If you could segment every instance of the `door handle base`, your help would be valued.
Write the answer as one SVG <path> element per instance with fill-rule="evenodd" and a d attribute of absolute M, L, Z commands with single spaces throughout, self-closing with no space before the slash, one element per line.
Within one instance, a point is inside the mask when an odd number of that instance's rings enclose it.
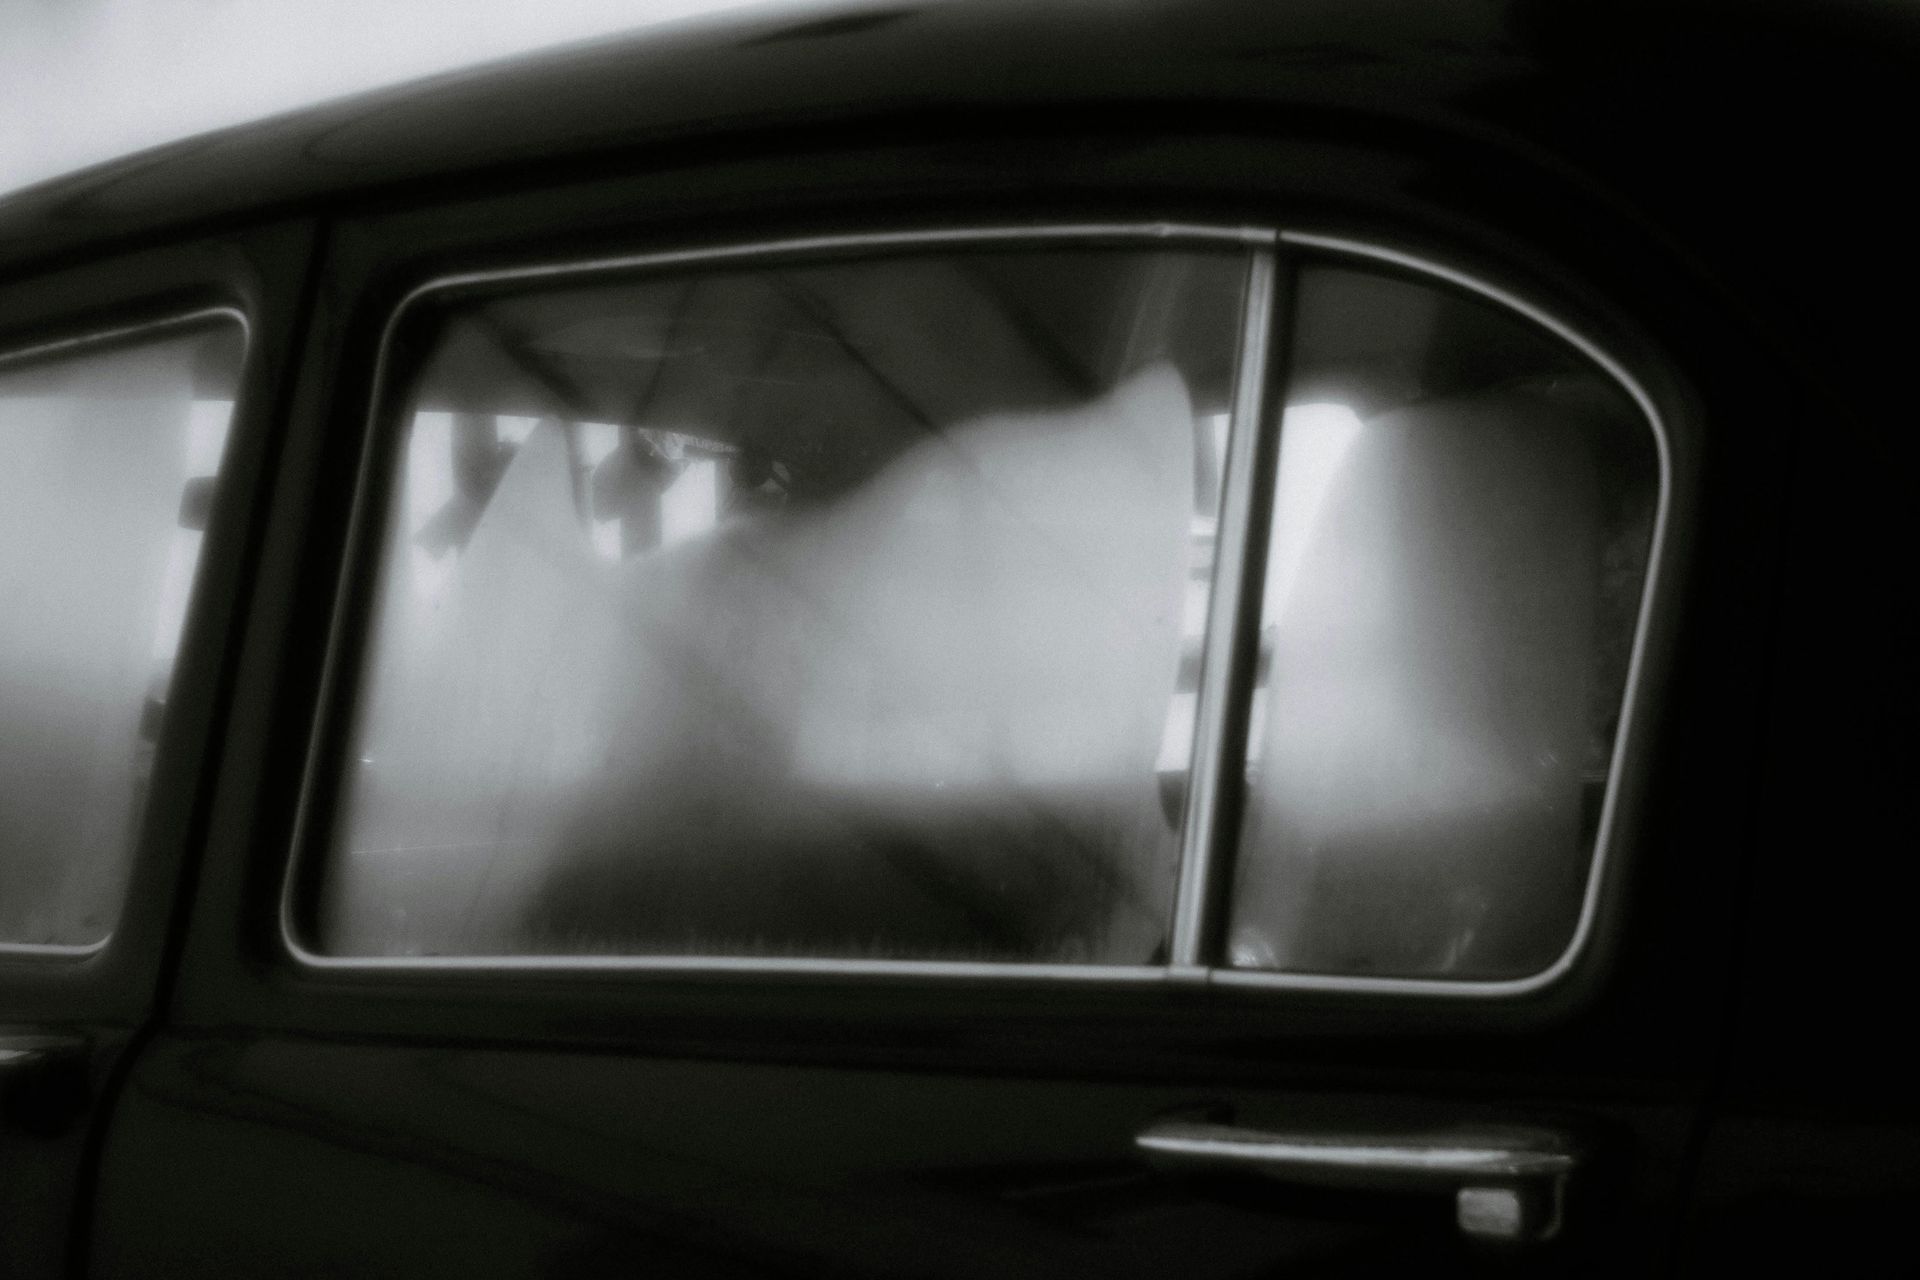
<path fill-rule="evenodd" d="M 54 1137 L 66 1132 L 85 1111 L 91 1102 L 88 1043 L 83 1037 L 39 1034 L 0 1034 L 0 1117 L 9 1129 L 35 1137 Z"/>

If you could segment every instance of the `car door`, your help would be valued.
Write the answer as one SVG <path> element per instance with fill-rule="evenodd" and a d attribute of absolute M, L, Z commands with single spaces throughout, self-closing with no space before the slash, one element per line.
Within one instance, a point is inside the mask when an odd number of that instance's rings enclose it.
<path fill-rule="evenodd" d="M 1657 1264 L 1671 1247 L 1724 1004 L 1727 847 L 1699 838 L 1744 789 L 1745 670 L 1692 660 L 1754 608 L 1734 583 L 1690 613 L 1684 572 L 1701 534 L 1701 411 L 1729 357 L 1630 296 L 1685 277 L 1606 277 L 1580 255 L 1656 251 L 1551 223 L 1491 254 L 1425 229 L 1417 190 L 1352 221 L 1312 217 L 1302 174 L 1380 198 L 1351 155 L 1304 169 L 1251 141 L 1086 139 L 1063 177 L 1059 150 L 844 142 L 806 159 L 734 159 L 365 214 L 336 227 L 289 413 L 178 986 L 161 1029 L 134 1065 L 101 1161 L 89 1260 L 95 1273 L 905 1275 L 1615 1270 Z M 1658 769 L 1680 724 L 1698 753 L 1683 788 Z"/>
<path fill-rule="evenodd" d="M 0 289 L 0 442 L 7 454 L 1 561 L 6 603 L 0 650 L 0 1050 L 0 1274 L 65 1275 L 71 1243 L 84 1235 L 85 1191 L 127 1057 L 150 1026 L 202 807 L 206 749 L 224 685 L 226 628 L 241 581 L 250 492 L 266 452 L 260 430 L 294 313 L 307 242 L 297 228 L 126 254 L 55 272 L 15 268 Z"/>

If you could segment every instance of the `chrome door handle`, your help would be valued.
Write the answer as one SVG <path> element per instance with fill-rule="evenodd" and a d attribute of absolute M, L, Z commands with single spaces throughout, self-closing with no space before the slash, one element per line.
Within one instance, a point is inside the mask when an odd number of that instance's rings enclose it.
<path fill-rule="evenodd" d="M 51 1137 L 67 1131 L 90 1104 L 87 1039 L 80 1036 L 23 1032 L 0 1034 L 0 1130 L 11 1130 L 38 1137 Z"/>
<path fill-rule="evenodd" d="M 36 1067 L 67 1059 L 85 1051 L 85 1041 L 77 1037 L 36 1034 L 0 1034 L 0 1073 L 31 1070 Z"/>
<path fill-rule="evenodd" d="M 1137 1136 L 1136 1145 L 1151 1161 L 1171 1167 L 1245 1171 L 1301 1185 L 1352 1190 L 1453 1192 L 1460 1231 L 1473 1238 L 1509 1241 L 1538 1241 L 1550 1238 L 1561 1229 L 1566 1183 L 1579 1164 L 1579 1153 L 1565 1136 L 1547 1129 L 1485 1127 L 1370 1135 L 1255 1130 L 1216 1123 L 1169 1120 L 1153 1124 Z"/>

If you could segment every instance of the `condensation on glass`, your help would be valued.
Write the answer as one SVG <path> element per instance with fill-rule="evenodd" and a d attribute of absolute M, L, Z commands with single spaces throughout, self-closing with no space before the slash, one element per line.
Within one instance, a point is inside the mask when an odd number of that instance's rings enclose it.
<path fill-rule="evenodd" d="M 1145 964 L 1165 955 L 1229 410 L 1250 258 L 1246 249 L 1056 246 L 899 250 L 836 259 L 687 266 L 460 300 L 428 294 L 401 322 L 392 350 L 405 369 L 378 537 L 381 558 L 322 863 L 294 910 L 302 945 L 327 956 L 644 956 Z"/>
<path fill-rule="evenodd" d="M 1300 273 L 1291 380 L 1283 419 L 1246 768 L 1247 796 L 1229 914 L 1227 960 L 1233 968 L 1327 975 L 1503 980 L 1541 973 L 1568 948 L 1582 909 L 1641 607 L 1661 478 L 1653 426 L 1615 381 L 1560 339 L 1493 303 L 1404 277 L 1327 266 Z"/>
<path fill-rule="evenodd" d="M 110 935 L 119 912 L 194 576 L 204 518 L 227 435 L 245 335 L 237 320 L 215 319 L 154 335 L 9 361 L 0 353 L 0 665 L 0 950 L 77 949 L 98 945 Z"/>

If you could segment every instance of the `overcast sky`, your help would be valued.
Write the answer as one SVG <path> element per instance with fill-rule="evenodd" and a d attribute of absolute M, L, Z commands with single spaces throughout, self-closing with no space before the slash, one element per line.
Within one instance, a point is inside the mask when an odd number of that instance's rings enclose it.
<path fill-rule="evenodd" d="M 809 8 L 816 0 L 0 0 L 0 193 L 150 145 L 330 97 L 543 46 L 599 36 L 699 13 L 745 7 Z"/>

